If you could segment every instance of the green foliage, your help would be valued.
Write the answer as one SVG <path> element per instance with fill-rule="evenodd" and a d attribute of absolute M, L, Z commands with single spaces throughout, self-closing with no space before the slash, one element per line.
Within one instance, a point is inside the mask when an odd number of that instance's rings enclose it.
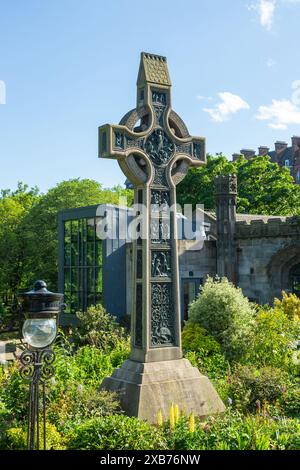
<path fill-rule="evenodd" d="M 208 333 L 204 328 L 197 324 L 187 324 L 184 328 L 182 334 L 182 344 L 183 350 L 188 351 L 192 351 L 199 352 L 204 355 L 208 356 L 217 353 L 221 352 L 221 346 L 212 336 L 208 335 Z"/>
<path fill-rule="evenodd" d="M 11 450 L 25 450 L 27 447 L 27 431 L 25 427 L 15 427 L 7 430 L 5 438 L 6 438 L 6 449 Z M 46 422 L 46 450 L 65 450 L 65 439 L 57 430 L 53 424 Z M 42 422 L 40 426 L 42 429 Z M 42 443 L 39 445 L 43 445 Z"/>
<path fill-rule="evenodd" d="M 26 268 L 26 261 L 24 257 L 25 247 L 25 243 L 23 235 L 22 221 L 40 198 L 37 188 L 29 189 L 27 185 L 19 183 L 16 191 L 2 190 L 0 197 L 0 256 L 1 260 L 0 281 L 0 292 L 11 295 L 15 295 L 18 290 L 26 286 L 30 275 Z"/>
<path fill-rule="evenodd" d="M 80 348 L 74 353 L 70 350 L 59 347 L 55 348 L 56 352 L 55 368 L 56 370 L 55 381 L 63 384 L 72 383 L 83 384 L 87 386 L 97 387 L 102 382 L 103 378 L 110 375 L 114 368 L 119 367 L 125 359 L 127 359 L 129 355 L 129 347 L 128 342 L 119 342 L 118 346 L 109 353 L 105 353 L 97 348 L 89 346 L 85 346 Z"/>
<path fill-rule="evenodd" d="M 98 418 L 89 420 L 75 428 L 70 435 L 68 445 L 68 449 L 91 450 L 159 450 L 167 448 L 164 436 L 159 430 L 143 421 L 130 417 L 119 415 L 113 415 L 102 418 Z"/>
<path fill-rule="evenodd" d="M 113 414 L 117 414 L 121 412 L 119 403 L 116 394 L 105 391 L 100 391 L 89 387 L 85 387 L 81 384 L 75 385 L 72 388 L 62 391 L 56 399 L 50 402 L 47 411 L 47 417 L 50 422 L 55 424 L 55 425 L 59 431 L 65 431 L 89 419 L 101 417 Z"/>
<path fill-rule="evenodd" d="M 289 382 L 289 378 L 287 374 L 278 369 L 270 367 L 263 367 L 258 369 L 253 366 L 237 366 L 236 368 L 229 378 L 230 383 L 228 392 L 233 401 L 233 406 L 243 411 L 248 411 L 252 412 L 257 411 L 261 411 L 266 404 L 275 404 L 280 398 L 281 400 Z"/>
<path fill-rule="evenodd" d="M 25 384 L 20 375 L 17 363 L 13 363 L 6 368 L 0 368 L 0 400 L 12 416 L 18 420 L 23 420 L 27 415 L 29 392 L 27 383 Z"/>
<path fill-rule="evenodd" d="M 128 206 L 133 202 L 133 191 L 123 189 L 118 186 L 112 189 L 105 189 L 96 181 L 85 179 L 75 179 L 60 183 L 54 188 L 49 190 L 47 194 L 40 195 L 37 188 L 29 189 L 27 185 L 19 183 L 17 191 L 2 190 L 0 197 L 0 256 L 1 260 L 0 283 L 0 293 L 14 294 L 21 290 L 27 289 L 37 279 L 46 277 L 51 290 L 57 290 L 58 230 L 58 211 L 73 208 L 91 205 L 110 203 L 119 204 L 119 197 L 127 197 Z"/>
<path fill-rule="evenodd" d="M 184 328 L 182 334 L 182 344 L 184 355 L 194 366 L 199 368 L 202 373 L 206 374 L 211 378 L 216 378 L 223 377 L 227 370 L 228 364 L 221 351 L 221 345 L 211 336 L 208 333 L 204 328 L 197 324 L 187 324 Z"/>
<path fill-rule="evenodd" d="M 284 386 L 282 395 L 280 401 L 280 406 L 282 413 L 287 416 L 294 417 L 300 419 L 300 391 L 299 382 L 288 387 Z"/>
<path fill-rule="evenodd" d="M 227 358 L 232 359 L 240 359 L 246 355 L 249 343 L 253 337 L 254 317 L 255 311 L 247 298 L 243 296 L 241 289 L 238 289 L 225 278 L 215 280 L 209 277 L 202 288 L 199 297 L 190 305 L 188 325 L 197 324 L 203 327 L 221 344 L 222 350 Z"/>
<path fill-rule="evenodd" d="M 168 449 L 193 450 L 295 450 L 299 450 L 300 428 L 300 424 L 297 420 L 293 420 L 285 418 L 281 419 L 276 419 L 260 415 L 251 415 L 243 416 L 240 412 L 229 410 L 225 414 L 215 417 L 211 417 L 204 422 L 196 421 L 196 428 L 194 433 L 190 432 L 189 427 L 188 418 L 182 418 L 173 431 L 170 431 L 168 422 L 164 427 L 164 433 L 166 437 Z"/>
<path fill-rule="evenodd" d="M 32 274 L 32 280 L 45 277 L 46 272 L 50 289 L 57 290 L 58 250 L 58 220 L 57 215 L 58 211 L 67 209 L 99 204 L 118 204 L 121 196 L 127 196 L 129 205 L 132 201 L 132 191 L 124 190 L 119 187 L 108 189 L 103 188 L 101 184 L 95 181 L 86 179 L 73 179 L 59 184 L 54 188 L 50 189 L 47 194 L 43 196 L 24 219 L 22 224 L 23 230 L 23 234 L 26 244 L 26 257 L 28 265 L 28 269 Z"/>
<path fill-rule="evenodd" d="M 187 177 L 177 186 L 177 199 L 180 204 L 203 204 L 207 210 L 214 209 L 215 205 L 214 190 L 214 177 L 220 175 L 237 174 L 238 180 L 238 198 L 237 211 L 241 213 L 281 215 L 285 215 L 300 214 L 300 187 L 294 183 L 288 169 L 282 167 L 275 163 L 271 163 L 269 156 L 260 156 L 247 160 L 243 156 L 234 162 L 229 162 L 225 156 L 221 154 L 214 156 L 208 155 L 206 165 L 197 169 L 193 168 L 189 170 Z"/>
<path fill-rule="evenodd" d="M 277 305 L 274 309 L 260 310 L 256 318 L 253 340 L 249 349 L 249 359 L 258 364 L 277 367 L 296 372 L 299 371 L 299 351 L 296 350 L 297 342 L 300 336 L 300 325 L 299 321 L 292 319 Z"/>
<path fill-rule="evenodd" d="M 117 323 L 116 318 L 106 312 L 105 308 L 100 304 L 95 306 L 89 307 L 86 312 L 79 312 L 76 314 L 80 322 L 74 334 L 75 341 L 83 346 L 88 344 L 104 351 L 115 349 L 121 341 L 127 341 L 129 347 L 129 339 L 125 332 L 125 330 Z"/>
<path fill-rule="evenodd" d="M 300 321 L 300 298 L 295 294 L 289 293 L 289 294 L 283 291 L 282 294 L 282 299 L 280 300 L 276 298 L 275 297 L 274 304 L 274 308 L 283 312 L 290 320 L 299 321 Z"/>

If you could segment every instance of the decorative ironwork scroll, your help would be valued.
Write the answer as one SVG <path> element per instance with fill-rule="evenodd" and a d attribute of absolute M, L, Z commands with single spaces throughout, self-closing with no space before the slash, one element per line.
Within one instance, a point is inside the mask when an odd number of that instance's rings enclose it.
<path fill-rule="evenodd" d="M 29 450 L 39 450 L 40 448 L 41 429 L 40 428 L 42 423 L 42 439 L 44 451 L 46 448 L 46 408 L 45 383 L 54 376 L 55 370 L 54 368 L 55 354 L 51 348 L 38 350 L 32 349 L 26 349 L 19 358 L 21 365 L 20 370 L 20 374 L 22 378 L 30 383 L 28 427 L 27 446 Z M 42 420 L 40 416 L 42 411 Z"/>

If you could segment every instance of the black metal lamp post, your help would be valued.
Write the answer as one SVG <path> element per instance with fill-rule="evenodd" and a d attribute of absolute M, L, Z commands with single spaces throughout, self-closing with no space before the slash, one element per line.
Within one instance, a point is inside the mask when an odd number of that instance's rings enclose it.
<path fill-rule="evenodd" d="M 46 449 L 46 429 L 45 382 L 53 376 L 55 371 L 53 364 L 55 359 L 55 355 L 51 347 L 55 340 L 57 333 L 57 329 L 60 312 L 63 306 L 63 294 L 53 293 L 47 290 L 47 284 L 43 281 L 37 281 L 34 286 L 33 290 L 20 295 L 22 302 L 22 309 L 25 319 L 22 330 L 23 338 L 23 342 L 26 348 L 19 358 L 21 365 L 20 373 L 22 377 L 30 383 L 30 389 L 27 444 L 29 450 L 39 450 L 40 446 L 40 436 L 41 432 L 40 428 L 42 425 L 42 430 L 43 448 Z M 39 412 L 42 411 L 42 420 Z"/>

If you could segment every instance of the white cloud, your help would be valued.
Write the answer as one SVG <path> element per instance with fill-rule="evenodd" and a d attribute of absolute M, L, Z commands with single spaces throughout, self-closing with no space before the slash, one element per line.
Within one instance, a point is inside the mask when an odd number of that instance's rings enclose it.
<path fill-rule="evenodd" d="M 282 130 L 286 130 L 289 125 L 300 125 L 300 108 L 290 100 L 277 100 L 273 99 L 271 104 L 268 106 L 260 106 L 258 111 L 260 112 L 256 115 L 256 119 L 264 121 L 269 121 L 268 126 L 273 129 Z"/>
<path fill-rule="evenodd" d="M 239 96 L 228 92 L 221 92 L 217 94 L 221 100 L 221 102 L 217 104 L 212 108 L 203 108 L 203 112 L 204 111 L 209 114 L 212 120 L 216 122 L 223 122 L 227 120 L 229 116 L 236 113 L 241 110 L 250 108 L 249 104 L 245 101 Z"/>
<path fill-rule="evenodd" d="M 274 19 L 275 10 L 276 4 L 276 0 L 260 0 L 258 4 L 257 5 L 257 9 L 259 14 L 260 20 L 261 25 L 267 30 L 270 31 L 272 27 Z"/>
<path fill-rule="evenodd" d="M 269 32 L 272 28 L 274 21 L 275 12 L 278 4 L 299 4 L 300 0 L 256 0 L 256 2 L 246 6 L 250 12 L 253 10 L 257 12 L 259 16 L 261 26 Z"/>

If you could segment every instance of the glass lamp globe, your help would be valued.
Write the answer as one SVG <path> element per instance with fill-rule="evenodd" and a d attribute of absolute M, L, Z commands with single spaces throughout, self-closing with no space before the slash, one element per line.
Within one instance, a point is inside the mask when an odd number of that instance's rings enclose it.
<path fill-rule="evenodd" d="M 45 318 L 36 318 L 32 319 L 28 319 L 25 321 L 22 329 L 23 337 L 26 343 L 35 348 L 44 348 L 49 345 L 53 342 L 56 336 L 57 327 L 55 319 Z"/>

